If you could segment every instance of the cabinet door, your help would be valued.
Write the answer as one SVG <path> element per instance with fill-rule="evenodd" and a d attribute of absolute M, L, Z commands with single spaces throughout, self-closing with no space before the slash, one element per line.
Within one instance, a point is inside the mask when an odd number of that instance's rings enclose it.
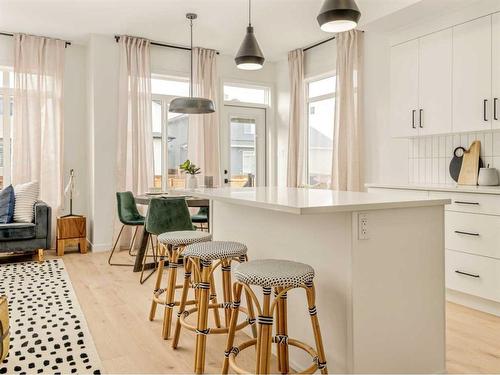
<path fill-rule="evenodd" d="M 487 16 L 460 25 L 453 28 L 453 131 L 457 132 L 485 130 L 491 128 L 491 63 L 491 16 Z"/>
<path fill-rule="evenodd" d="M 500 16 L 499 12 L 492 15 L 492 85 L 493 106 L 492 123 L 492 128 L 496 129 L 500 129 Z"/>
<path fill-rule="evenodd" d="M 394 137 L 405 137 L 418 135 L 417 113 L 418 107 L 418 40 L 414 40 L 392 47 L 391 52 L 391 93 L 391 120 L 392 132 Z"/>
<path fill-rule="evenodd" d="M 419 102 L 418 123 L 420 135 L 442 134 L 451 132 L 452 126 L 452 29 L 447 29 L 421 38 L 419 42 Z"/>

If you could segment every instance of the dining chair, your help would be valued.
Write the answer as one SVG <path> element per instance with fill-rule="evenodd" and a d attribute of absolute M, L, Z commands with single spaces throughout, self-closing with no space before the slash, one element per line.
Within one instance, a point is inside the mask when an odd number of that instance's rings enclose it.
<path fill-rule="evenodd" d="M 201 230 L 206 230 L 208 233 L 209 229 L 209 207 L 200 207 L 197 213 L 191 216 L 191 219 L 194 224 L 199 224 Z M 206 227 L 203 225 L 206 224 Z"/>
<path fill-rule="evenodd" d="M 152 198 L 149 203 L 145 223 L 145 231 L 150 235 L 158 236 L 163 233 L 175 231 L 196 230 L 196 227 L 192 224 L 190 213 L 185 198 Z M 148 256 L 148 251 L 147 249 L 144 257 L 140 281 L 142 283 L 146 280 L 156 271 L 156 266 L 146 278 L 144 278 L 144 273 Z M 154 257 L 158 252 L 158 240 L 152 248 Z"/>
<path fill-rule="evenodd" d="M 145 217 L 140 214 L 137 207 L 133 193 L 129 191 L 124 192 L 116 192 L 118 218 L 122 225 L 108 260 L 108 264 L 112 266 L 133 266 L 133 264 L 123 263 L 113 263 L 112 258 L 122 235 L 123 231 L 127 226 L 135 228 L 134 232 L 128 251 L 130 256 L 135 255 L 132 253 L 139 227 L 144 226 L 145 222 Z"/>

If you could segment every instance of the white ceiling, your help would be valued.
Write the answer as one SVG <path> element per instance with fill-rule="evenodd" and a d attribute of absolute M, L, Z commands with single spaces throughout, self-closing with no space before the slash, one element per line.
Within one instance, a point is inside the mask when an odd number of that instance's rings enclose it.
<path fill-rule="evenodd" d="M 243 37 L 247 20 L 247 0 L 0 0 L 0 32 L 21 32 L 61 38 L 78 43 L 85 43 L 91 33 L 108 35 L 123 34 L 141 36 L 154 40 L 176 44 L 187 45 L 189 41 L 188 24 L 185 18 L 186 12 L 196 12 L 199 17 L 195 24 L 195 45 L 217 49 L 223 53 L 231 55 L 235 53 Z M 253 23 L 257 37 L 268 60 L 272 61 L 283 57 L 287 51 L 314 43 L 330 36 L 319 29 L 315 18 L 323 0 L 253 0 Z M 362 13 L 360 27 L 420 1 L 418 0 L 356 0 Z"/>

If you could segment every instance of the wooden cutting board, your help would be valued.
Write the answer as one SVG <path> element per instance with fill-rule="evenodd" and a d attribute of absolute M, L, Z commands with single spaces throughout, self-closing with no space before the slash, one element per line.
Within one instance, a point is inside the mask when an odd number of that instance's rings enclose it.
<path fill-rule="evenodd" d="M 479 164 L 480 152 L 481 145 L 480 141 L 474 141 L 471 145 L 469 149 L 464 152 L 460 173 L 458 181 L 458 184 L 463 185 L 477 185 L 478 177 Z"/>

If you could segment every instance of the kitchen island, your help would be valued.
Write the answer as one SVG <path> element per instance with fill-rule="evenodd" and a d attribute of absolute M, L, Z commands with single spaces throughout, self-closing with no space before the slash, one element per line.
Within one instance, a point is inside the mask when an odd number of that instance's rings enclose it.
<path fill-rule="evenodd" d="M 310 264 L 316 271 L 317 308 L 330 372 L 348 373 L 445 373 L 445 296 L 444 273 L 444 205 L 449 203 L 449 199 L 408 199 L 379 194 L 288 188 L 259 187 L 182 190 L 182 193 L 210 200 L 211 229 L 216 240 L 233 240 L 247 244 L 249 259 L 282 258 Z M 289 336 L 314 344 L 303 291 L 297 290 L 289 293 Z M 310 359 L 292 350 L 291 363 L 296 368 L 304 368 L 310 365 Z"/>

